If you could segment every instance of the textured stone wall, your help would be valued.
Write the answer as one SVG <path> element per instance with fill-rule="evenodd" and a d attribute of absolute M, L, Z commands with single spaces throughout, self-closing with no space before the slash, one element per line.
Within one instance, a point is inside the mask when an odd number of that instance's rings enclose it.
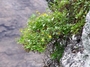
<path fill-rule="evenodd" d="M 84 67 L 90 67 L 90 11 L 89 11 L 86 17 L 86 22 L 83 28 L 82 39 L 82 44 L 84 47 L 84 54 L 83 59 L 85 63 Z"/>

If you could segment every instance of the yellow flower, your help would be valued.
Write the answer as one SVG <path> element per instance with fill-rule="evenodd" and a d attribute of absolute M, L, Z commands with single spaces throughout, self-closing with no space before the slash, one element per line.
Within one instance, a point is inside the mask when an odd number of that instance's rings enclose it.
<path fill-rule="evenodd" d="M 52 36 L 50 35 L 47 37 L 52 38 Z"/>
<path fill-rule="evenodd" d="M 43 13 L 42 16 L 47 16 L 47 14 L 45 13 Z"/>
<path fill-rule="evenodd" d="M 43 38 L 40 40 L 44 42 L 46 40 Z"/>

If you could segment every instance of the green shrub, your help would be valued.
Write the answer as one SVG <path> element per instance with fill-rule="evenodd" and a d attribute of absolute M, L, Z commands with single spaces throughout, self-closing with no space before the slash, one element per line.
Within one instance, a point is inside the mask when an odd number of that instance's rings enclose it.
<path fill-rule="evenodd" d="M 51 40 L 55 38 L 60 38 L 58 37 L 62 34 L 68 34 L 68 33 L 70 29 L 69 28 L 71 25 L 66 24 L 66 20 L 68 19 L 64 19 L 62 18 L 66 18 L 66 13 L 63 12 L 63 13 L 57 11 L 53 13 L 47 13 L 49 14 L 44 13 L 38 16 L 38 17 L 34 15 L 29 19 L 28 24 L 26 28 L 22 30 L 22 35 L 19 41 L 19 42 L 24 44 L 25 48 L 31 50 L 42 52 L 46 47 L 46 46 Z"/>
<path fill-rule="evenodd" d="M 25 48 L 26 49 L 34 51 L 43 52 L 46 48 L 47 44 L 53 40 L 57 39 L 55 40 L 58 41 L 56 40 L 61 36 L 62 36 L 61 41 L 63 40 L 67 41 L 66 37 L 67 38 L 68 38 L 74 34 L 80 33 L 79 32 L 82 28 L 85 22 L 85 16 L 89 10 L 90 8 L 89 9 L 90 5 L 90 1 L 86 0 L 69 0 L 71 1 L 67 0 L 55 0 L 51 3 L 49 3 L 49 6 L 52 11 L 52 13 L 45 13 L 37 15 L 32 15 L 28 21 L 28 23 L 27 27 L 21 30 L 22 34 L 20 38 L 19 43 L 23 44 Z M 56 48 L 52 54 L 51 57 L 56 58 L 59 60 L 62 56 L 63 55 L 64 47 L 63 49 L 64 46 L 57 45 L 57 42 L 55 43 L 56 47 L 55 45 Z"/>
<path fill-rule="evenodd" d="M 65 25 L 66 26 L 59 26 L 62 27 L 62 31 L 64 35 L 63 35 L 62 39 L 65 41 L 67 41 L 67 38 L 70 39 L 68 38 L 74 34 L 81 34 L 81 32 L 82 28 L 85 23 L 85 17 L 87 13 L 90 9 L 90 1 L 86 0 L 52 0 L 54 1 L 49 3 L 49 8 L 54 12 L 58 11 L 59 12 L 64 13 L 62 12 L 66 13 L 66 18 L 62 18 L 65 19 L 67 18 Z M 54 58 L 55 60 L 55 58 L 59 60 L 62 56 L 63 55 L 64 47 L 65 46 L 60 46 L 60 45 L 57 47 L 57 42 L 55 47 L 57 48 L 55 49 L 51 56 L 53 57 L 51 58 Z M 68 25 L 70 26 L 67 26 Z"/>
<path fill-rule="evenodd" d="M 72 26 L 72 33 L 74 34 L 78 33 L 81 29 L 81 26 L 82 28 L 85 22 L 85 17 L 87 13 L 90 9 L 90 1 L 88 0 L 53 0 L 53 2 L 50 2 L 49 5 L 50 8 L 53 12 L 58 11 L 67 13 L 67 16 L 66 14 L 68 21 L 67 19 L 67 23 L 72 24 L 74 24 L 74 26 Z"/>

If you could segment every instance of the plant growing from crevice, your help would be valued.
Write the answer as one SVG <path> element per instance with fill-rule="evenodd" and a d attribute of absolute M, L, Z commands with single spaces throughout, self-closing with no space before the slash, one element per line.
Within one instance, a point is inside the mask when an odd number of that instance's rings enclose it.
<path fill-rule="evenodd" d="M 38 17 L 35 15 L 32 16 L 28 22 L 28 24 L 26 28 L 21 31 L 22 33 L 22 35 L 19 41 L 19 42 L 24 44 L 25 49 L 37 51 L 42 52 L 44 50 L 45 50 L 47 44 L 51 41 L 56 38 L 60 38 L 58 37 L 62 34 L 67 34 L 69 32 L 69 26 L 72 26 L 70 25 L 65 25 L 66 23 L 64 22 L 68 19 L 62 19 L 67 17 L 65 17 L 66 14 L 65 13 L 55 12 L 54 13 L 50 13 L 48 14 L 44 13 L 38 16 Z M 68 30 L 67 32 L 64 30 Z M 61 21 L 63 22 L 60 22 Z"/>
<path fill-rule="evenodd" d="M 56 46 L 54 46 L 54 50 L 52 54 L 51 55 L 51 56 L 54 60 L 55 58 L 59 60 L 62 56 L 64 51 L 65 45 L 67 45 L 67 42 L 72 35 L 74 34 L 78 34 L 79 32 L 82 28 L 85 22 L 85 16 L 89 10 L 90 8 L 89 9 L 90 5 L 90 2 L 87 0 L 52 0 L 54 1 L 49 3 L 49 8 L 53 11 L 50 13 L 45 13 L 34 15 L 31 16 L 28 21 L 27 27 L 21 30 L 22 33 L 20 39 L 19 38 L 19 43 L 23 44 L 26 50 L 30 50 L 34 51 L 43 52 L 46 48 L 47 44 L 54 40 L 56 40 L 57 41 L 53 44 Z M 63 41 L 64 41 L 66 42 L 64 43 L 65 44 L 61 43 L 59 43 Z M 62 40 L 59 42 L 57 40 L 60 39 Z"/>
<path fill-rule="evenodd" d="M 90 9 L 89 6 L 90 8 L 90 1 L 86 0 L 54 0 L 50 2 L 49 3 L 49 8 L 54 12 L 58 11 L 62 13 L 63 12 L 67 13 L 66 14 L 66 18 L 67 18 L 65 25 L 66 26 L 60 26 L 62 27 L 63 37 L 62 38 L 63 40 L 66 39 L 65 41 L 67 42 L 69 40 L 66 40 L 70 38 L 67 36 L 72 36 L 73 34 L 77 34 L 81 35 L 82 28 L 85 23 L 85 17 L 87 13 Z M 61 56 L 63 55 L 62 51 L 63 53 L 63 49 L 61 50 L 60 48 L 64 47 L 63 48 L 65 47 L 61 46 L 63 47 L 59 46 L 54 52 L 52 55 L 51 53 L 52 57 L 53 57 L 57 59 L 58 59 L 62 58 L 59 56 L 58 58 L 58 55 L 62 55 Z M 56 44 L 55 48 L 57 46 Z M 59 47 L 59 51 L 58 49 Z M 70 26 L 67 26 L 68 25 Z M 59 52 L 60 51 L 62 52 Z"/>

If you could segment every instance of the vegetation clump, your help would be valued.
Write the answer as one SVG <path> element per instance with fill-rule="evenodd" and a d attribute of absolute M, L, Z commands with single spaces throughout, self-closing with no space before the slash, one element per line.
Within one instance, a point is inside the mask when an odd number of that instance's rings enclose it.
<path fill-rule="evenodd" d="M 71 37 L 74 33 L 75 34 L 79 33 L 83 26 L 85 22 L 85 16 L 89 10 L 90 8 L 90 1 L 86 0 L 53 0 L 53 2 L 49 2 L 49 8 L 53 11 L 50 13 L 44 13 L 36 15 L 32 15 L 28 21 L 27 27 L 21 30 L 22 33 L 20 39 L 19 38 L 19 43 L 23 44 L 25 48 L 26 49 L 34 51 L 43 52 L 46 48 L 47 44 L 54 40 L 55 40 L 54 46 L 55 44 L 55 49 L 52 54 L 51 57 L 53 58 L 57 58 L 58 60 L 62 57 L 64 49 L 64 46 L 60 46 L 63 45 L 62 41 L 65 40 L 63 41 L 68 41 L 66 40 L 70 38 L 70 35 Z M 61 39 L 61 41 L 59 42 L 56 41 L 59 39 Z"/>

